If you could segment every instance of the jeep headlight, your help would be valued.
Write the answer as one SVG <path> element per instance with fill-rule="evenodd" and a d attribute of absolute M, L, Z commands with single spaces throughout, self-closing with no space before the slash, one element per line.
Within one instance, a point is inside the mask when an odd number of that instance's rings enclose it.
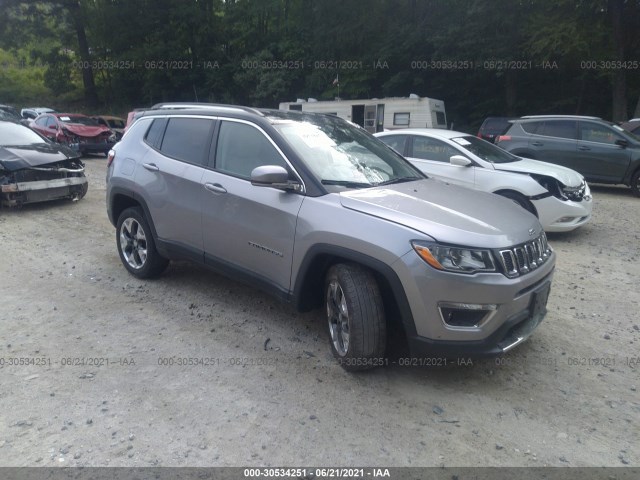
<path fill-rule="evenodd" d="M 465 247 L 461 246 L 453 246 L 441 245 L 433 242 L 413 241 L 412 246 L 418 255 L 433 268 L 450 272 L 470 274 L 478 272 L 493 272 L 497 271 L 493 256 L 490 250 Z"/>

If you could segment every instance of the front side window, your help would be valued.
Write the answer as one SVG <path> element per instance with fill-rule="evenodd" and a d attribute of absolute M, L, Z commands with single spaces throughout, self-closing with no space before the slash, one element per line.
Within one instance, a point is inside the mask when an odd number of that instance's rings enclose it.
<path fill-rule="evenodd" d="M 623 138 L 611 129 L 605 126 L 589 122 L 581 122 L 581 140 L 585 141 L 608 144 L 614 144 L 618 140 L 622 140 Z"/>
<path fill-rule="evenodd" d="M 165 132 L 160 149 L 163 154 L 170 157 L 190 163 L 198 165 L 203 165 L 208 157 L 213 121 L 209 119 L 191 118 L 171 118 L 168 123 Z"/>
<path fill-rule="evenodd" d="M 249 179 L 254 168 L 267 165 L 277 165 L 288 169 L 286 162 L 280 154 L 263 133 L 254 127 L 243 123 L 223 121 L 220 127 L 216 151 L 215 169 L 246 179 Z"/>
<path fill-rule="evenodd" d="M 42 127 L 46 127 L 47 123 L 47 120 L 51 117 L 40 117 L 42 118 L 38 118 L 35 122 L 35 124 Z"/>
<path fill-rule="evenodd" d="M 449 162 L 451 156 L 461 154 L 456 149 L 439 140 L 425 137 L 413 136 L 413 148 L 412 157 L 425 160 L 437 161 L 445 163 Z"/>

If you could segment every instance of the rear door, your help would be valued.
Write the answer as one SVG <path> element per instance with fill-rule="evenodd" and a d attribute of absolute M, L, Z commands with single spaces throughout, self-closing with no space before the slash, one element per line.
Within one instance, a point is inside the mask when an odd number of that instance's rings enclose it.
<path fill-rule="evenodd" d="M 201 217 L 201 182 L 204 171 L 204 165 L 208 161 L 214 123 L 214 119 L 202 118 L 177 117 L 168 119 L 161 118 L 155 119 L 144 140 L 151 147 L 136 170 L 135 181 L 146 195 L 145 199 L 155 226 L 158 237 L 191 254 L 196 259 L 202 261 L 203 247 Z"/>
<path fill-rule="evenodd" d="M 580 171 L 575 167 L 579 164 L 579 159 L 577 151 L 577 120 L 571 120 L 559 119 L 557 120 L 546 120 L 542 122 L 536 122 L 537 126 L 529 138 L 529 148 L 534 154 L 534 159 L 553 163 Z M 529 132 L 530 125 L 523 124 L 523 129 Z"/>
<path fill-rule="evenodd" d="M 264 165 L 279 165 L 293 173 L 283 154 L 263 130 L 248 122 L 236 120 L 222 120 L 219 125 L 213 168 L 206 170 L 201 180 L 200 193 L 201 198 L 205 262 L 217 267 L 230 268 L 252 277 L 276 292 L 286 293 L 290 290 L 291 269 L 297 218 L 304 196 L 299 194 L 268 187 L 251 186 L 250 177 L 252 169 Z"/>
<path fill-rule="evenodd" d="M 580 137 L 578 141 L 579 166 L 578 171 L 590 179 L 617 183 L 621 182 L 629 166 L 631 153 L 629 149 L 614 142 L 625 139 L 607 125 L 589 121 L 579 121 Z"/>

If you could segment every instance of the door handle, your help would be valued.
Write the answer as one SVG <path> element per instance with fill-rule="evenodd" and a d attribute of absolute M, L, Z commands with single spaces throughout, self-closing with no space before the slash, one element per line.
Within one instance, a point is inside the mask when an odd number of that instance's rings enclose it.
<path fill-rule="evenodd" d="M 151 171 L 159 171 L 159 167 L 152 163 L 145 163 L 147 164 L 143 164 L 143 167 L 148 170 Z"/>
<path fill-rule="evenodd" d="M 205 183 L 203 187 L 209 191 L 216 193 L 227 193 L 227 190 L 221 185 L 217 183 L 213 184 L 214 183 Z"/>
<path fill-rule="evenodd" d="M 592 149 L 591 148 L 586 146 L 581 146 L 577 148 L 579 149 L 578 150 L 584 151 L 588 151 Z"/>
<path fill-rule="evenodd" d="M 541 142 L 534 142 L 530 145 L 535 146 L 542 146 L 545 144 Z"/>

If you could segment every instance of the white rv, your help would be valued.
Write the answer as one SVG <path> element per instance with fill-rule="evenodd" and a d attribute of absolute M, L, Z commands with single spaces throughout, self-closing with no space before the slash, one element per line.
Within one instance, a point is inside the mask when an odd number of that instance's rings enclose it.
<path fill-rule="evenodd" d="M 318 113 L 332 114 L 348 120 L 361 126 L 371 133 L 404 128 L 447 128 L 444 101 L 419 96 L 413 94 L 409 97 L 396 97 L 376 99 L 320 101 L 311 98 L 307 100 L 299 99 L 295 102 L 284 102 L 279 104 L 279 110 L 293 110 Z"/>

